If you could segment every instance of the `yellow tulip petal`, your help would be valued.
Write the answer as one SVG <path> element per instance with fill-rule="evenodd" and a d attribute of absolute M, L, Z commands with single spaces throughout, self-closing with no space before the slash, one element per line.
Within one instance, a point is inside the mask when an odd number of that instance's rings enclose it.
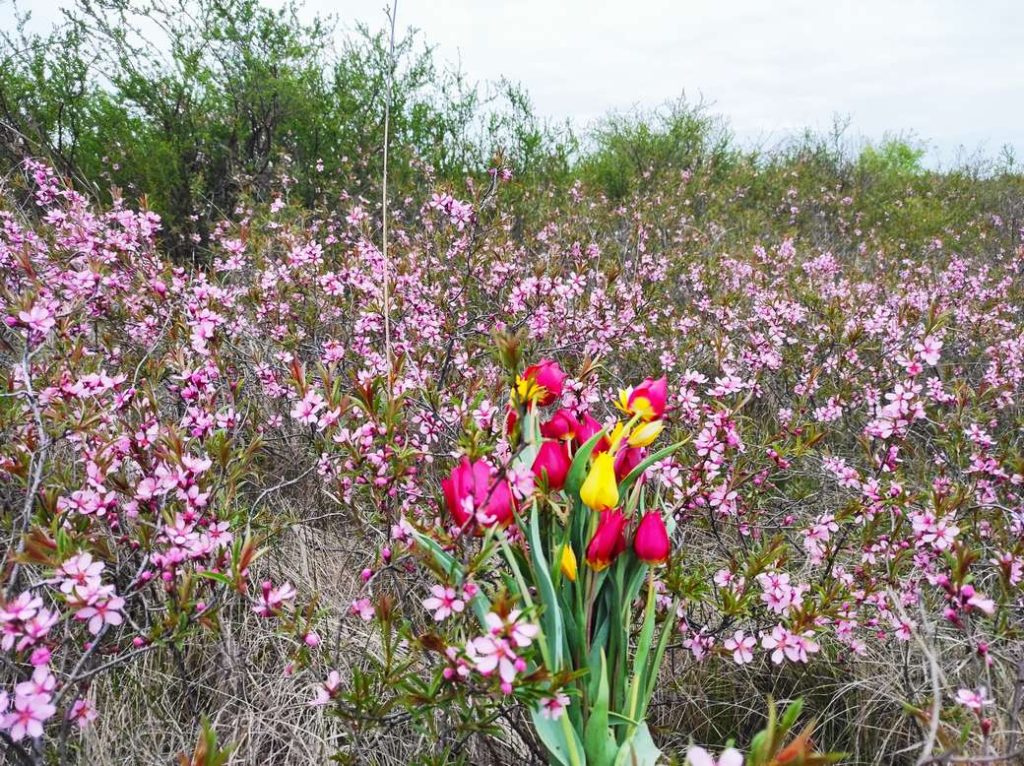
<path fill-rule="evenodd" d="M 604 510 L 616 507 L 619 501 L 619 497 L 614 468 L 614 459 L 609 452 L 603 452 L 595 457 L 589 472 L 580 490 L 580 497 L 584 504 L 593 510 Z"/>
<path fill-rule="evenodd" d="M 629 446 L 634 447 L 644 447 L 649 445 L 655 441 L 664 429 L 664 422 L 659 420 L 641 424 L 635 428 L 629 436 L 628 441 Z"/>
<path fill-rule="evenodd" d="M 561 561 L 560 566 L 562 574 L 571 581 L 575 582 L 577 578 L 577 560 L 574 552 L 571 546 L 565 545 L 562 550 Z"/>

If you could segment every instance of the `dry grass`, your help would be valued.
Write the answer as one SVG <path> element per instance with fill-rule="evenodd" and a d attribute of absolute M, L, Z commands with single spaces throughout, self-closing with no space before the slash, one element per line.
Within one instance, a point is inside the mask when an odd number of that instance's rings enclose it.
<path fill-rule="evenodd" d="M 146 655 L 117 674 L 103 676 L 90 691 L 101 715 L 80 739 L 81 762 L 101 766 L 143 766 L 171 763 L 175 754 L 193 749 L 204 715 L 214 724 L 221 742 L 234 745 L 229 765 L 268 763 L 283 766 L 323 765 L 335 754 L 346 755 L 352 763 L 386 766 L 406 765 L 429 748 L 422 735 L 401 722 L 356 733 L 341 720 L 307 704 L 330 665 L 346 677 L 380 646 L 371 627 L 344 617 L 351 602 L 363 592 L 358 572 L 372 562 L 374 547 L 363 540 L 366 529 L 335 503 L 309 502 L 318 496 L 315 487 L 306 485 L 272 511 L 290 520 L 260 565 L 275 581 L 290 580 L 303 594 L 318 594 L 320 607 L 330 612 L 321 663 L 289 677 L 282 673 L 289 649 L 252 612 L 239 608 L 222 613 L 222 633 L 214 644 L 201 636 L 174 653 Z M 858 766 L 899 766 L 916 763 L 923 732 L 903 707 L 907 699 L 923 709 L 930 705 L 928 662 L 914 644 L 870 643 L 866 654 L 855 661 L 820 660 L 805 667 L 775 667 L 763 656 L 752 666 L 738 667 L 722 662 L 698 664 L 682 646 L 671 648 L 663 671 L 664 681 L 652 705 L 653 730 L 666 752 L 681 753 L 689 742 L 747 741 L 763 724 L 768 696 L 780 702 L 803 696 L 808 713 L 818 718 L 818 744 L 850 752 L 846 763 Z M 505 736 L 488 740 L 475 736 L 462 751 L 471 763 L 524 765 L 539 762 L 529 743 L 521 737 L 523 716 L 514 713 L 500 723 Z M 1012 696 L 1014 678 L 996 676 L 984 679 L 961 677 L 970 650 L 949 630 L 941 636 L 943 672 L 948 682 L 973 687 L 983 683 L 1004 700 Z M 420 581 L 415 575 L 392 571 L 383 586 L 414 609 Z M 303 505 L 315 506 L 301 515 L 294 510 Z M 992 740 L 997 747 L 1002 739 L 997 731 Z"/>

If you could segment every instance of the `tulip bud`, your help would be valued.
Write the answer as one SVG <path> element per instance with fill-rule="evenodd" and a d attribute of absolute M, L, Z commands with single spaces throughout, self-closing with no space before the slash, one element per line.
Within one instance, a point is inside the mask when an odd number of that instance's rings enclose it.
<path fill-rule="evenodd" d="M 666 527 L 660 511 L 648 511 L 642 518 L 637 529 L 633 545 L 635 553 L 640 560 L 652 566 L 664 563 L 669 557 L 671 545 Z"/>
<path fill-rule="evenodd" d="M 506 436 L 512 438 L 515 432 L 518 421 L 518 413 L 515 407 L 510 404 L 506 409 L 505 428 Z"/>
<path fill-rule="evenodd" d="M 580 490 L 580 496 L 584 504 L 593 510 L 602 511 L 616 506 L 620 500 L 615 476 L 614 459 L 611 454 L 604 452 L 594 458 L 589 472 Z"/>
<path fill-rule="evenodd" d="M 586 551 L 586 560 L 589 566 L 596 571 L 601 571 L 607 567 L 625 550 L 626 544 L 623 532 L 627 521 L 620 510 L 607 510 L 601 514 L 597 527 Z"/>
<path fill-rule="evenodd" d="M 548 487 L 553 490 L 558 490 L 563 487 L 571 464 L 566 446 L 563 442 L 545 441 L 541 445 L 532 466 L 533 474 L 540 480 L 546 476 Z"/>
<path fill-rule="evenodd" d="M 562 550 L 560 566 L 561 572 L 566 578 L 573 582 L 576 581 L 578 572 L 577 565 L 577 560 L 574 552 L 571 546 L 565 545 Z"/>
<path fill-rule="evenodd" d="M 638 447 L 636 448 L 628 448 L 619 450 L 614 459 L 615 474 L 618 481 L 623 481 L 642 461 L 645 455 L 645 450 Z"/>
<path fill-rule="evenodd" d="M 585 413 L 578 423 L 575 440 L 577 448 L 581 446 L 602 430 L 602 425 L 588 413 Z M 595 455 L 609 450 L 611 446 L 611 440 L 606 436 L 595 445 L 593 452 Z"/>

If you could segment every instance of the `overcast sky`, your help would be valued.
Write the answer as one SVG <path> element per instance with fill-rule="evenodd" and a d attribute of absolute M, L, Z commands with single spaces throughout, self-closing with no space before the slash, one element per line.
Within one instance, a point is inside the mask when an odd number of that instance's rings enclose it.
<path fill-rule="evenodd" d="M 527 87 L 540 114 L 584 125 L 610 111 L 653 106 L 683 94 L 712 103 L 712 110 L 726 117 L 739 139 L 771 145 L 806 127 L 826 132 L 837 115 L 851 119 L 850 137 L 880 138 L 887 133 L 911 133 L 930 146 L 930 164 L 953 162 L 960 148 L 993 156 L 1007 143 L 1024 160 L 1024 0 L 630 0 L 621 3 L 598 0 L 398 0 L 398 27 L 416 27 L 444 60 L 459 62 L 466 73 L 480 81 L 506 76 Z M 358 19 L 383 27 L 385 0 L 306 0 L 307 10 L 335 14 L 344 22 Z M 41 21 L 55 17 L 52 0 L 21 0 Z M 11 22 L 9 0 L 0 0 L 0 25 Z"/>

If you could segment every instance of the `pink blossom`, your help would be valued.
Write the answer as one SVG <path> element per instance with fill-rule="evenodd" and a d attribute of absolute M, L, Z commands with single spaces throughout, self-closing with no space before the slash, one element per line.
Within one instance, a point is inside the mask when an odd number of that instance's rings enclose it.
<path fill-rule="evenodd" d="M 94 635 L 98 635 L 105 625 L 117 626 L 123 623 L 123 616 L 121 612 L 125 603 L 123 598 L 105 592 L 94 597 L 90 596 L 87 604 L 75 612 L 75 619 L 84 621 L 88 621 L 88 629 Z"/>
<path fill-rule="evenodd" d="M 316 689 L 314 698 L 308 704 L 312 706 L 322 706 L 330 703 L 341 683 L 341 677 L 337 670 L 332 669 L 328 674 L 326 681 Z"/>
<path fill-rule="evenodd" d="M 690 746 L 687 751 L 687 763 L 691 766 L 743 766 L 744 759 L 742 754 L 734 748 L 727 748 L 717 760 L 706 750 L 698 746 Z"/>
<path fill-rule="evenodd" d="M 35 738 L 41 737 L 43 733 L 43 724 L 55 714 L 56 710 L 49 695 L 16 696 L 13 710 L 5 715 L 3 722 L 3 726 L 11 740 L 18 742 L 26 737 Z"/>
<path fill-rule="evenodd" d="M 265 581 L 261 586 L 260 600 L 253 608 L 254 612 L 261 616 L 267 617 L 276 615 L 291 604 L 296 595 L 295 588 L 287 582 L 278 587 L 274 587 L 271 582 Z"/>
<path fill-rule="evenodd" d="M 37 303 L 32 306 L 28 311 L 20 311 L 17 318 L 31 330 L 31 331 L 39 336 L 45 336 L 52 330 L 56 323 L 55 317 L 47 307 Z"/>
<path fill-rule="evenodd" d="M 987 696 L 987 691 L 985 687 L 980 687 L 976 690 L 972 690 L 964 688 L 959 689 L 956 696 L 958 703 L 974 711 L 979 711 L 984 707 L 993 704 L 993 700 Z"/>
<path fill-rule="evenodd" d="M 539 702 L 541 716 L 549 720 L 558 720 L 564 714 L 565 709 L 570 705 L 570 698 L 565 694 L 560 692 L 551 697 L 542 697 Z"/>
<path fill-rule="evenodd" d="M 753 661 L 753 655 L 752 651 L 756 644 L 756 640 L 754 636 L 745 635 L 742 630 L 737 630 L 733 635 L 724 641 L 723 646 L 729 651 L 733 652 L 733 657 L 736 664 L 742 665 Z"/>
<path fill-rule="evenodd" d="M 441 622 L 454 612 L 461 613 L 465 606 L 465 602 L 457 596 L 456 591 L 452 588 L 434 584 L 431 589 L 432 596 L 423 601 L 423 607 L 434 612 L 434 621 Z"/>
<path fill-rule="evenodd" d="M 351 614 L 356 615 L 361 619 L 368 622 L 374 618 L 375 614 L 375 609 L 370 599 L 366 598 L 353 600 L 349 610 Z"/>
<path fill-rule="evenodd" d="M 98 713 L 91 702 L 83 698 L 78 698 L 72 704 L 67 715 L 68 720 L 73 722 L 81 729 L 86 728 L 90 723 L 98 718 Z"/>

